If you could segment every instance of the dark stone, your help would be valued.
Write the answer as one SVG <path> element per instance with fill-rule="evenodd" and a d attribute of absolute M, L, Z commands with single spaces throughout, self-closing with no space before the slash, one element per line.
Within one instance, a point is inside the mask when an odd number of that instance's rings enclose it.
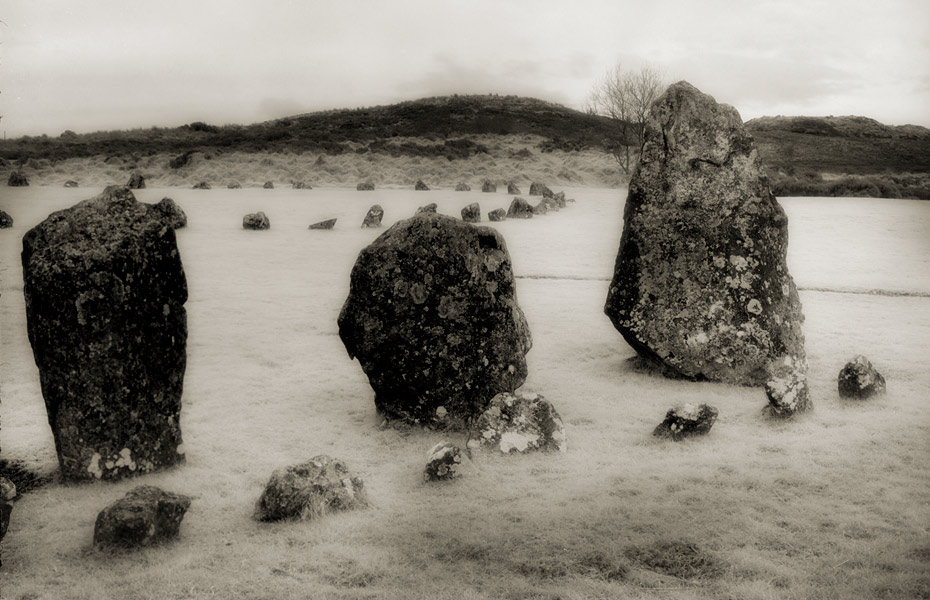
<path fill-rule="evenodd" d="M 357 184 L 356 191 L 371 191 L 375 190 L 375 185 L 370 182 L 364 182 Z"/>
<path fill-rule="evenodd" d="M 532 393 L 502 393 L 495 396 L 486 410 L 479 416 L 472 430 L 468 444 L 468 448 L 491 447 L 505 454 L 538 451 L 566 451 L 564 426 L 560 417 L 552 405 L 540 395 Z"/>
<path fill-rule="evenodd" d="M 507 218 L 520 218 L 525 219 L 532 218 L 534 211 L 533 207 L 529 205 L 527 201 L 520 197 L 515 197 L 512 202 L 506 214 Z"/>
<path fill-rule="evenodd" d="M 381 227 L 384 212 L 380 205 L 373 205 L 366 214 L 362 224 L 362 228 L 374 228 Z"/>
<path fill-rule="evenodd" d="M 16 486 L 10 480 L 4 477 L 0 477 L 0 540 L 1 542 L 8 529 L 13 505 L 12 501 L 17 495 Z"/>
<path fill-rule="evenodd" d="M 144 189 L 146 186 L 145 180 L 142 174 L 138 172 L 132 173 L 129 181 L 127 185 L 129 189 Z"/>
<path fill-rule="evenodd" d="M 357 477 L 352 476 L 344 462 L 325 455 L 319 455 L 305 463 L 278 469 L 274 471 L 257 503 L 253 518 L 260 521 L 276 521 L 286 519 L 312 520 L 334 512 L 368 507 L 368 500 L 363 481 Z"/>
<path fill-rule="evenodd" d="M 77 181 L 71 180 L 69 180 L 64 183 L 64 187 L 67 188 L 75 188 L 79 187 L 79 185 Z"/>
<path fill-rule="evenodd" d="M 467 184 L 463 182 L 456 185 L 455 191 L 459 192 L 460 191 L 471 191 L 471 187 Z"/>
<path fill-rule="evenodd" d="M 267 181 L 263 184 L 263 188 L 266 189 L 274 189 L 274 185 L 272 181 Z"/>
<path fill-rule="evenodd" d="M 166 197 L 154 206 L 164 215 L 167 220 L 168 224 L 175 229 L 184 228 L 187 223 L 187 218 L 184 212 L 173 199 Z"/>
<path fill-rule="evenodd" d="M 247 214 L 243 217 L 242 228 L 250 230 L 266 230 L 270 228 L 270 221 L 264 212 L 260 212 Z"/>
<path fill-rule="evenodd" d="M 434 446 L 427 455 L 427 462 L 424 471 L 424 480 L 428 482 L 452 480 L 461 477 L 463 462 L 467 462 L 468 458 L 464 456 L 458 447 L 446 441 L 442 441 Z"/>
<path fill-rule="evenodd" d="M 481 221 L 480 206 L 476 201 L 464 207 L 461 211 L 461 217 L 463 221 L 470 223 L 476 223 Z"/>
<path fill-rule="evenodd" d="M 228 189 L 241 189 L 241 185 L 239 182 L 233 181 L 234 182 L 230 182 L 227 186 Z"/>
<path fill-rule="evenodd" d="M 28 179 L 22 171 L 17 170 L 11 172 L 8 181 L 8 186 L 15 187 L 24 187 L 29 186 Z"/>
<path fill-rule="evenodd" d="M 194 185 L 192 189 L 200 189 L 207 190 L 211 189 L 211 188 L 210 184 L 204 181 L 205 182 L 200 182 Z"/>
<path fill-rule="evenodd" d="M 536 195 L 540 195 L 544 197 L 551 197 L 555 194 L 545 185 L 540 183 L 533 182 L 530 187 L 529 195 L 533 196 Z"/>
<path fill-rule="evenodd" d="M 184 461 L 179 419 L 186 358 L 186 280 L 172 227 L 157 206 L 138 202 L 126 187 L 111 186 L 98 196 L 53 214 L 24 235 L 22 256 L 28 336 L 32 346 L 63 478 L 69 480 L 118 479 L 167 467 Z"/>
<path fill-rule="evenodd" d="M 512 182 L 508 182 L 508 188 L 507 193 L 511 195 L 519 195 L 522 193 L 517 185 Z"/>
<path fill-rule="evenodd" d="M 801 305 L 785 261 L 787 242 L 787 218 L 770 189 L 760 160 L 735 108 L 721 105 L 686 82 L 673 84 L 654 105 L 645 130 L 645 143 L 629 187 L 620 247 L 604 311 L 636 352 L 671 376 L 765 387 L 772 416 L 788 416 L 809 409 Z"/>
<path fill-rule="evenodd" d="M 13 225 L 14 221 L 11 215 L 0 209 L 0 229 L 11 228 Z"/>
<path fill-rule="evenodd" d="M 428 191 L 431 189 L 421 180 L 417 180 L 416 184 L 415 185 L 415 190 L 418 191 Z"/>
<path fill-rule="evenodd" d="M 432 214 L 436 214 L 437 210 L 437 203 L 430 203 L 426 205 L 419 207 L 414 215 Z"/>
<path fill-rule="evenodd" d="M 374 390 L 376 407 L 387 419 L 398 419 L 414 424 L 459 428 L 483 411 L 494 394 L 518 388 L 527 375 L 525 355 L 532 345 L 529 329 L 517 303 L 510 259 L 503 237 L 493 228 L 472 225 L 444 215 L 422 215 L 398 222 L 361 252 L 350 276 L 350 292 L 339 317 L 339 331 L 350 357 L 357 357 Z"/>
<path fill-rule="evenodd" d="M 877 371 L 865 356 L 859 355 L 847 363 L 838 375 L 838 391 L 841 398 L 866 399 L 886 392 L 886 385 L 884 377 Z"/>
<path fill-rule="evenodd" d="M 708 434 L 718 415 L 717 409 L 706 404 L 686 404 L 668 410 L 665 419 L 653 432 L 653 436 L 670 438 L 676 441 L 688 437 Z"/>
<path fill-rule="evenodd" d="M 332 230 L 337 220 L 336 218 L 331 219 L 312 224 L 309 227 L 309 229 L 314 230 Z"/>
<path fill-rule="evenodd" d="M 193 499 L 184 495 L 166 492 L 154 486 L 139 486 L 128 492 L 125 496 L 106 507 L 98 515 L 95 523 L 93 543 L 95 548 L 106 550 L 125 550 L 149 546 L 162 543 L 178 537 L 181 523 Z"/>
<path fill-rule="evenodd" d="M 491 181 L 486 179 L 483 183 L 482 188 L 482 192 L 488 193 L 492 193 L 496 192 L 497 186 Z"/>
<path fill-rule="evenodd" d="M 564 192 L 558 192 L 552 196 L 552 199 L 555 203 L 558 208 L 566 208 L 567 204 L 566 198 Z"/>
<path fill-rule="evenodd" d="M 293 182 L 292 187 L 294 189 L 312 189 L 311 185 L 304 182 L 297 181 L 299 182 Z"/>
<path fill-rule="evenodd" d="M 489 212 L 488 215 L 489 221 L 496 222 L 502 221 L 506 220 L 507 216 L 507 211 L 501 208 Z"/>

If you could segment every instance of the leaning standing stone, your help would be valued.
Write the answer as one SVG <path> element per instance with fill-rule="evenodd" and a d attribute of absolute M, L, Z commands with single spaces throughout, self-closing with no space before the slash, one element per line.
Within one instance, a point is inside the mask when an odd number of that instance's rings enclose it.
<path fill-rule="evenodd" d="M 338 219 L 334 218 L 330 219 L 316 223 L 310 225 L 308 229 L 315 230 L 332 230 L 337 220 Z"/>
<path fill-rule="evenodd" d="M 415 184 L 415 190 L 418 191 L 428 191 L 431 189 L 421 180 L 417 180 Z"/>
<path fill-rule="evenodd" d="M 507 193 L 510 195 L 519 195 L 522 193 L 519 188 L 516 184 L 512 182 L 508 182 L 508 188 Z"/>
<path fill-rule="evenodd" d="M 529 195 L 540 195 L 544 197 L 552 197 L 553 193 L 550 188 L 549 188 L 544 184 L 533 182 L 530 187 Z"/>
<path fill-rule="evenodd" d="M 374 228 L 381 227 L 384 211 L 380 205 L 373 205 L 366 214 L 362 224 L 362 228 Z"/>
<path fill-rule="evenodd" d="M 93 545 L 99 549 L 130 549 L 162 543 L 178 536 L 181 523 L 192 501 L 188 496 L 166 492 L 154 486 L 139 486 L 129 492 L 121 499 L 108 506 L 98 514 L 95 524 Z"/>
<path fill-rule="evenodd" d="M 0 229 L 11 228 L 14 222 L 12 217 L 9 214 L 2 210 L 0 210 Z"/>
<path fill-rule="evenodd" d="M 532 218 L 534 211 L 533 207 L 524 199 L 520 197 L 515 197 L 512 201 L 510 206 L 506 214 L 507 218 L 521 218 L 525 219 Z"/>
<path fill-rule="evenodd" d="M 859 355 L 844 366 L 838 376 L 838 391 L 841 398 L 867 399 L 875 395 L 884 394 L 886 390 L 886 385 L 884 377 L 873 366 L 865 356 Z"/>
<path fill-rule="evenodd" d="M 187 285 L 173 230 L 157 207 L 137 201 L 126 187 L 111 186 L 98 196 L 52 214 L 24 236 L 22 258 L 28 335 L 32 346 L 63 478 L 72 481 L 120 478 L 161 469 L 184 461 L 179 419 L 186 358 L 186 315 Z"/>
<path fill-rule="evenodd" d="M 486 446 L 496 449 L 505 454 L 539 451 L 553 451 L 566 452 L 564 424 L 552 404 L 540 395 L 532 393 L 500 393 L 492 399 L 489 406 L 476 421 L 468 444 L 469 448 Z"/>
<path fill-rule="evenodd" d="M 769 398 L 769 412 L 776 416 L 788 416 L 809 408 L 801 304 L 785 261 L 788 240 L 786 216 L 771 191 L 752 140 L 735 108 L 718 103 L 686 82 L 673 84 L 653 106 L 645 131 L 645 143 L 630 185 L 625 209 L 623 233 L 605 311 L 627 342 L 642 356 L 673 376 L 765 387 Z"/>
<path fill-rule="evenodd" d="M 708 434 L 718 415 L 717 409 L 707 404 L 687 404 L 670 409 L 667 413 L 664 421 L 652 432 L 655 437 L 666 437 L 678 441 L 686 437 L 703 435 Z"/>
<path fill-rule="evenodd" d="M 444 215 L 422 215 L 398 222 L 360 253 L 351 274 L 349 295 L 338 318 L 340 336 L 350 356 L 357 357 L 374 390 L 376 407 L 385 417 L 417 424 L 459 428 L 483 411 L 494 394 L 519 388 L 527 374 L 525 355 L 532 345 L 528 326 L 517 302 L 510 259 L 503 237 L 493 228 L 472 225 Z"/>
<path fill-rule="evenodd" d="M 260 212 L 247 214 L 243 217 L 242 228 L 250 230 L 266 230 L 270 228 L 270 221 L 264 212 Z"/>
<path fill-rule="evenodd" d="M 333 512 L 368 507 L 368 500 L 363 481 L 350 473 L 343 461 L 319 454 L 308 462 L 274 470 L 256 506 L 254 518 L 260 521 L 275 521 L 285 519 L 311 520 Z"/>
<path fill-rule="evenodd" d="M 463 208 L 461 211 L 462 220 L 469 223 L 476 223 L 481 221 L 480 207 L 479 203 L 471 203 Z"/>

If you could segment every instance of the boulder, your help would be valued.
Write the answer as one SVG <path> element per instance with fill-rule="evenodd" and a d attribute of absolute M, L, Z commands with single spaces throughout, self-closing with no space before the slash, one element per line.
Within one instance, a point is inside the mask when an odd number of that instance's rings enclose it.
<path fill-rule="evenodd" d="M 30 186 L 27 178 L 23 172 L 19 170 L 11 171 L 8 181 L 8 186 L 15 187 L 21 187 Z"/>
<path fill-rule="evenodd" d="M 364 182 L 357 184 L 356 191 L 373 191 L 375 188 L 374 184 L 370 182 Z"/>
<path fill-rule="evenodd" d="M 14 221 L 11 215 L 0 209 L 0 229 L 9 228 L 13 226 Z"/>
<path fill-rule="evenodd" d="M 146 187 L 145 180 L 142 174 L 137 172 L 132 173 L 129 181 L 127 184 L 128 188 L 133 189 L 143 189 Z"/>
<path fill-rule="evenodd" d="M 471 432 L 468 444 L 468 448 L 489 447 L 506 454 L 536 451 L 566 451 L 565 434 L 563 422 L 553 406 L 543 396 L 533 393 L 501 393 L 494 397 L 487 408 L 478 418 Z"/>
<path fill-rule="evenodd" d="M 469 185 L 463 182 L 456 185 L 455 191 L 459 192 L 460 191 L 471 191 L 471 189 Z"/>
<path fill-rule="evenodd" d="M 178 537 L 181 523 L 192 501 L 190 497 L 174 493 L 166 492 L 155 486 L 139 486 L 128 492 L 125 496 L 106 507 L 97 516 L 94 529 L 93 544 L 95 548 L 105 550 L 125 550 L 149 546 L 162 543 Z"/>
<path fill-rule="evenodd" d="M 286 519 L 312 520 L 334 512 L 368 507 L 368 500 L 363 481 L 350 473 L 343 461 L 319 454 L 308 462 L 274 470 L 256 506 L 254 518 L 260 521 L 276 521 Z"/>
<path fill-rule="evenodd" d="M 337 218 L 330 219 L 309 225 L 309 229 L 314 230 L 332 230 L 337 220 Z"/>
<path fill-rule="evenodd" d="M 168 224 L 175 229 L 184 228 L 187 223 L 187 218 L 184 212 L 173 199 L 166 197 L 154 205 L 163 215 L 166 219 Z"/>
<path fill-rule="evenodd" d="M 470 223 L 476 223 L 481 221 L 480 210 L 480 205 L 477 203 L 472 203 L 464 207 L 461 211 L 461 217 L 463 221 Z"/>
<path fill-rule="evenodd" d="M 488 215 L 489 221 L 495 222 L 504 221 L 507 217 L 507 211 L 501 208 L 489 212 Z"/>
<path fill-rule="evenodd" d="M 858 355 L 845 365 L 838 375 L 838 391 L 841 398 L 867 399 L 875 395 L 885 394 L 886 389 L 885 378 L 873 366 L 869 360 L 863 355 Z"/>
<path fill-rule="evenodd" d="M 604 311 L 635 352 L 670 376 L 766 387 L 770 415 L 787 417 L 809 408 L 801 304 L 785 261 L 787 246 L 787 218 L 770 189 L 759 157 L 736 109 L 722 105 L 685 82 L 672 85 L 654 105 L 645 127 L 645 144 L 630 183 L 620 246 Z"/>
<path fill-rule="evenodd" d="M 522 193 L 517 185 L 512 182 L 508 182 L 508 188 L 507 193 L 511 195 L 519 195 Z"/>
<path fill-rule="evenodd" d="M 192 189 L 200 189 L 207 190 L 211 189 L 211 188 L 210 184 L 204 181 L 203 181 L 194 185 Z"/>
<path fill-rule="evenodd" d="M 667 413 L 664 421 L 655 428 L 653 435 L 657 437 L 665 437 L 678 441 L 686 437 L 703 435 L 708 434 L 718 415 L 716 408 L 706 404 L 693 404 L 689 403 L 670 409 Z"/>
<path fill-rule="evenodd" d="M 536 195 L 540 195 L 544 197 L 551 197 L 555 194 L 545 185 L 540 183 L 533 182 L 530 187 L 529 195 L 533 196 Z"/>
<path fill-rule="evenodd" d="M 415 190 L 418 191 L 428 191 L 431 189 L 421 180 L 417 180 L 415 184 Z"/>
<path fill-rule="evenodd" d="M 312 187 L 308 184 L 304 182 L 299 181 L 297 182 L 292 183 L 292 188 L 295 189 L 312 189 Z"/>
<path fill-rule="evenodd" d="M 264 212 L 260 212 L 247 214 L 243 217 L 242 226 L 244 229 L 253 230 L 266 230 L 270 228 L 270 221 Z"/>
<path fill-rule="evenodd" d="M 482 192 L 488 193 L 492 193 L 496 192 L 497 186 L 491 181 L 486 179 L 482 185 Z"/>
<path fill-rule="evenodd" d="M 263 185 L 263 189 L 274 189 L 274 185 L 272 181 L 266 181 Z"/>
<path fill-rule="evenodd" d="M 77 181 L 71 180 L 69 180 L 64 183 L 64 187 L 67 188 L 75 188 L 79 187 L 79 185 Z"/>
<path fill-rule="evenodd" d="M 0 540 L 1 542 L 8 529 L 13 505 L 12 501 L 16 496 L 16 486 L 8 479 L 4 477 L 0 477 Z"/>
<path fill-rule="evenodd" d="M 520 218 L 525 219 L 532 218 L 534 211 L 533 207 L 529 205 L 527 201 L 521 197 L 515 197 L 512 201 L 510 206 L 506 214 L 507 218 Z"/>
<path fill-rule="evenodd" d="M 381 206 L 376 204 L 370 208 L 365 217 L 362 224 L 362 228 L 374 228 L 381 227 L 384 212 Z"/>
<path fill-rule="evenodd" d="M 227 185 L 228 190 L 229 189 L 241 189 L 242 185 L 238 182 L 235 181 L 231 182 Z"/>
<path fill-rule="evenodd" d="M 499 392 L 512 391 L 521 385 L 527 374 L 525 355 L 531 346 L 531 336 L 524 316 L 517 303 L 510 258 L 502 235 L 492 228 L 472 225 L 444 215 L 419 215 L 395 224 L 360 253 L 351 274 L 349 295 L 338 318 L 340 336 L 350 356 L 358 359 L 375 392 L 375 407 L 388 419 L 429 426 L 463 428 L 466 422 L 483 412 L 491 398 Z"/>
<path fill-rule="evenodd" d="M 458 447 L 446 441 L 442 441 L 434 446 L 428 453 L 427 460 L 423 475 L 426 482 L 453 480 L 463 475 L 463 463 L 467 463 L 469 459 L 463 455 Z"/>
<path fill-rule="evenodd" d="M 415 215 L 430 214 L 436 214 L 437 210 L 437 203 L 430 203 L 426 205 L 419 207 L 415 213 Z"/>
<path fill-rule="evenodd" d="M 185 307 L 188 291 L 174 232 L 157 206 L 138 202 L 127 187 L 111 186 L 98 196 L 53 214 L 24 235 L 22 257 L 27 326 L 63 478 L 67 481 L 118 479 L 161 469 L 185 461 L 179 419 L 186 358 L 187 321 Z"/>

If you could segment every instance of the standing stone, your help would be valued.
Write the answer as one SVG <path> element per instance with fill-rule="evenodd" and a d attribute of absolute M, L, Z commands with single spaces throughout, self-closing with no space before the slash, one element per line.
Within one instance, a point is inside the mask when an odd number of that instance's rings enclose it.
<path fill-rule="evenodd" d="M 11 228 L 14 222 L 12 216 L 0 209 L 0 229 Z"/>
<path fill-rule="evenodd" d="M 275 469 L 255 507 L 254 518 L 260 521 L 275 521 L 287 519 L 312 520 L 333 512 L 368 507 L 368 500 L 363 481 L 351 474 L 344 462 L 325 455 L 318 455 L 306 463 Z"/>
<path fill-rule="evenodd" d="M 312 187 L 308 184 L 304 182 L 300 181 L 297 181 L 292 183 L 292 189 L 312 189 Z"/>
<path fill-rule="evenodd" d="M 478 202 L 472 203 L 464 207 L 461 212 L 461 216 L 463 221 L 471 223 L 476 223 L 481 221 L 480 210 L 480 206 Z"/>
<path fill-rule="evenodd" d="M 381 206 L 376 204 L 371 207 L 364 218 L 361 228 L 374 228 L 381 227 L 384 212 Z"/>
<path fill-rule="evenodd" d="M 336 218 L 331 219 L 312 224 L 309 227 L 309 229 L 314 230 L 332 230 L 337 220 Z"/>
<path fill-rule="evenodd" d="M 469 185 L 463 182 L 457 184 L 455 190 L 455 191 L 459 192 L 460 191 L 471 191 L 471 189 Z"/>
<path fill-rule="evenodd" d="M 179 533 L 181 523 L 192 501 L 188 496 L 166 492 L 154 486 L 139 486 L 130 491 L 122 498 L 109 505 L 98 514 L 95 524 L 93 542 L 95 548 L 108 550 L 123 549 L 131 549 L 158 544 L 176 538 Z"/>
<path fill-rule="evenodd" d="M 419 207 L 414 215 L 429 214 L 436 214 L 438 208 L 436 203 L 430 203 L 426 205 Z"/>
<path fill-rule="evenodd" d="M 173 199 L 166 197 L 154 206 L 164 215 L 170 226 L 176 229 L 185 227 L 187 223 L 187 219 L 186 215 Z"/>
<path fill-rule="evenodd" d="M 496 222 L 502 221 L 506 220 L 507 216 L 507 211 L 501 208 L 489 212 L 488 215 L 489 221 Z"/>
<path fill-rule="evenodd" d="M 79 187 L 79 185 L 77 181 L 71 180 L 69 180 L 64 183 L 64 187 L 67 188 L 75 188 Z"/>
<path fill-rule="evenodd" d="M 266 181 L 263 185 L 263 189 L 274 189 L 274 185 L 272 181 Z"/>
<path fill-rule="evenodd" d="M 111 186 L 98 196 L 53 214 L 24 235 L 22 258 L 28 335 L 32 346 L 63 478 L 67 480 L 119 479 L 168 467 L 184 460 L 179 418 L 186 357 L 186 315 L 187 285 L 173 230 L 158 207 L 137 201 L 127 187 Z"/>
<path fill-rule="evenodd" d="M 483 183 L 482 188 L 482 192 L 488 193 L 492 193 L 496 192 L 497 186 L 491 181 L 486 179 Z"/>
<path fill-rule="evenodd" d="M 515 197 L 512 201 L 510 206 L 506 214 L 507 218 L 518 218 L 527 219 L 532 218 L 534 211 L 533 207 L 524 199 L 520 197 Z"/>
<path fill-rule="evenodd" d="M 565 208 L 567 205 L 566 197 L 564 192 L 558 192 L 552 196 L 552 199 L 555 203 L 558 208 Z"/>
<path fill-rule="evenodd" d="M 540 195 L 544 197 L 553 197 L 553 192 L 546 185 L 539 183 L 535 183 L 535 182 L 530 185 L 529 195 Z"/>
<path fill-rule="evenodd" d="M 857 355 L 854 359 L 847 363 L 838 375 L 838 391 L 841 398 L 867 399 L 875 395 L 884 394 L 886 390 L 885 378 L 874 368 L 869 360 L 864 355 Z"/>
<path fill-rule="evenodd" d="M 468 463 L 468 458 L 462 454 L 461 449 L 445 440 L 435 445 L 429 452 L 427 456 L 427 463 L 424 470 L 424 478 L 425 482 L 446 481 L 458 478 L 463 475 L 463 465 Z"/>
<path fill-rule="evenodd" d="M 373 191 L 375 188 L 374 184 L 370 182 L 363 182 L 358 184 L 357 185 L 357 191 Z"/>
<path fill-rule="evenodd" d="M 129 181 L 127 185 L 130 189 L 143 189 L 146 187 L 145 180 L 142 174 L 138 172 L 132 173 Z"/>
<path fill-rule="evenodd" d="M 241 185 L 239 182 L 233 181 L 234 182 L 230 182 L 227 186 L 228 189 L 241 189 Z"/>
<path fill-rule="evenodd" d="M 210 184 L 204 181 L 203 181 L 194 185 L 192 189 L 197 189 L 210 190 L 211 188 Z"/>
<path fill-rule="evenodd" d="M 522 193 L 519 188 L 516 184 L 512 182 L 508 182 L 508 189 L 507 193 L 511 195 L 519 195 Z"/>
<path fill-rule="evenodd" d="M 28 179 L 22 171 L 17 170 L 11 172 L 8 181 L 8 186 L 15 187 L 24 187 L 29 186 Z"/>
<path fill-rule="evenodd" d="M 712 427 L 718 415 L 718 409 L 706 404 L 692 404 L 688 403 L 671 409 L 667 413 L 664 421 L 657 426 L 653 432 L 653 436 L 669 438 L 678 441 L 687 437 L 706 435 Z"/>
<path fill-rule="evenodd" d="M 510 259 L 503 237 L 493 228 L 472 225 L 444 215 L 422 215 L 398 222 L 360 253 L 351 274 L 349 295 L 338 318 L 339 332 L 350 357 L 357 357 L 374 390 L 376 407 L 387 419 L 398 419 L 414 424 L 459 428 L 483 411 L 494 394 L 519 388 L 527 374 L 525 355 L 532 343 L 526 320 L 517 303 Z"/>
<path fill-rule="evenodd" d="M 771 191 L 752 141 L 735 109 L 719 104 L 684 81 L 671 86 L 654 105 L 646 125 L 644 149 L 629 186 L 622 239 L 604 311 L 629 344 L 644 358 L 660 367 L 669 375 L 747 385 L 765 385 L 771 415 L 789 416 L 809 408 L 801 304 L 785 261 L 787 246 L 787 218 Z"/>
<path fill-rule="evenodd" d="M 547 203 L 542 201 L 535 206 L 531 206 L 531 210 L 534 215 L 546 215 L 549 211 L 549 207 Z"/>
<path fill-rule="evenodd" d="M 16 486 L 8 479 L 4 477 L 0 477 L 0 542 L 7 532 L 11 516 L 13 506 L 12 501 L 16 496 Z"/>
<path fill-rule="evenodd" d="M 491 447 L 505 454 L 539 451 L 566 451 L 566 439 L 562 420 L 551 403 L 542 396 L 534 393 L 501 393 L 494 397 L 487 408 L 475 422 L 468 444 L 469 448 Z"/>
<path fill-rule="evenodd" d="M 266 230 L 270 228 L 270 221 L 263 211 L 258 211 L 260 212 L 247 214 L 243 217 L 242 228 L 250 230 Z"/>
<path fill-rule="evenodd" d="M 431 189 L 421 180 L 417 180 L 415 184 L 415 190 L 418 191 L 428 191 Z"/>

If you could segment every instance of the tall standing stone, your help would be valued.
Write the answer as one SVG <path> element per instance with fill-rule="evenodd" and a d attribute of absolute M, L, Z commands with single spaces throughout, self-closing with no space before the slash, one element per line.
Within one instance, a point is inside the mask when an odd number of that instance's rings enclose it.
<path fill-rule="evenodd" d="M 111 186 L 98 196 L 52 214 L 24 236 L 22 258 L 28 335 L 32 346 L 63 477 L 68 480 L 118 479 L 171 466 L 184 460 L 179 418 L 186 357 L 186 281 L 173 230 L 157 206 L 138 202 L 126 187 Z"/>
<path fill-rule="evenodd" d="M 785 261 L 788 240 L 786 215 L 771 192 L 752 140 L 735 108 L 721 104 L 684 81 L 671 86 L 651 108 L 640 161 L 631 180 L 624 215 L 624 227 L 605 312 L 625 339 L 640 355 L 675 376 L 747 385 L 764 385 L 769 398 L 769 412 L 784 417 L 809 408 L 801 304 Z"/>
<path fill-rule="evenodd" d="M 360 253 L 351 274 L 349 295 L 338 318 L 339 332 L 350 356 L 358 359 L 375 392 L 375 405 L 384 416 L 416 424 L 459 428 L 481 413 L 497 393 L 514 391 L 527 377 L 525 355 L 532 345 L 528 325 L 517 303 L 510 258 L 503 238 L 494 228 L 471 225 L 445 215 L 419 215 L 395 224 Z"/>

